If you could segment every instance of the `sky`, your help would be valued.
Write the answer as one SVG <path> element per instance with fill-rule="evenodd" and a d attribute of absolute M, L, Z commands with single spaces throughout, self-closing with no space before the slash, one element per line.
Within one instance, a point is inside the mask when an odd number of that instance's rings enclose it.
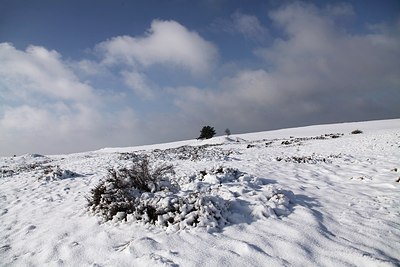
<path fill-rule="evenodd" d="M 234 134 L 318 124 L 396 118 L 400 118 L 400 1 L 360 0 L 347 1 L 205 0 L 88 1 L 43 1 L 0 0 L 0 156 L 20 155 L 25 153 L 58 154 L 87 151 L 107 147 L 130 146 L 198 138 L 202 126 L 212 125 L 220 136 L 227 127 Z"/>

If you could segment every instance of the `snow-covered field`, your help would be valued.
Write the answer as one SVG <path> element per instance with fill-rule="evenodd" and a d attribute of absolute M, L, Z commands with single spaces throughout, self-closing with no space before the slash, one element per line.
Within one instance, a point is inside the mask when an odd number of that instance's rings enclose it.
<path fill-rule="evenodd" d="M 109 148 L 91 152 L 67 155 L 45 156 L 33 154 L 0 158 L 0 266 L 248 266 L 400 266 L 400 119 L 392 120 L 314 126 L 215 138 L 203 141 L 193 140 L 157 145 L 128 148 Z M 166 163 L 174 165 L 175 173 L 170 179 L 180 189 L 173 195 L 164 191 L 166 199 L 201 195 L 205 197 L 196 213 L 189 208 L 198 204 L 189 201 L 174 220 L 174 224 L 164 223 L 148 224 L 145 220 L 137 221 L 128 215 L 126 219 L 103 222 L 102 218 L 88 211 L 86 196 L 107 174 L 107 169 L 128 166 L 136 155 L 147 155 L 154 165 Z M 363 134 L 349 134 L 356 129 L 362 130 Z M 197 216 L 197 223 L 193 223 L 193 213 Z"/>

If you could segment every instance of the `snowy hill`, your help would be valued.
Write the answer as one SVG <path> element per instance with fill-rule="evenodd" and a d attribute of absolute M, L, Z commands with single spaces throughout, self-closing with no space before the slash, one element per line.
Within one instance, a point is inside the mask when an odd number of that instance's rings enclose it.
<path fill-rule="evenodd" d="M 108 148 L 86 153 L 46 156 L 34 154 L 0 158 L 0 266 L 314 266 L 400 266 L 400 119 L 390 120 L 323 125 L 212 138 L 208 140 L 191 140 L 157 145 L 123 148 Z M 139 209 L 134 212 L 119 212 L 106 221 L 101 213 L 87 207 L 92 190 L 108 177 L 110 168 L 117 170 L 134 165 L 136 159 L 146 156 L 152 165 L 172 164 L 176 172 L 163 178 L 170 186 L 147 193 L 136 191 L 138 203 L 154 207 L 156 212 L 153 219 L 138 215 Z M 362 134 L 350 134 L 357 129 L 361 130 Z"/>

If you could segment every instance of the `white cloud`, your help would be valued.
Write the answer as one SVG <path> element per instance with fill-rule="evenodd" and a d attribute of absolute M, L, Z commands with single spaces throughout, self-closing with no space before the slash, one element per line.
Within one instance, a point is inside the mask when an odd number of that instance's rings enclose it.
<path fill-rule="evenodd" d="M 0 43 L 0 141 L 1 155 L 7 155 L 29 153 L 64 153 L 96 149 L 106 146 L 124 146 L 141 143 L 150 142 L 156 138 L 160 138 L 159 133 L 163 132 L 164 139 L 175 135 L 174 131 L 161 129 L 162 126 L 170 125 L 175 115 L 168 117 L 170 121 L 164 121 L 166 117 L 153 115 L 153 120 L 149 121 L 143 115 L 139 119 L 130 102 L 120 96 L 126 94 L 120 90 L 112 91 L 104 91 L 96 89 L 89 84 L 82 81 L 81 77 L 97 76 L 104 73 L 110 74 L 102 65 L 85 59 L 75 62 L 65 62 L 59 53 L 39 46 L 30 46 L 25 50 L 20 50 L 8 43 Z M 214 46 L 201 39 L 196 33 L 187 31 L 184 27 L 174 22 L 153 22 L 154 33 L 140 41 L 138 45 L 156 44 L 164 40 L 164 34 L 173 33 L 174 29 L 179 32 L 168 44 L 172 50 L 174 39 L 179 46 L 169 54 L 167 47 L 158 58 L 152 56 L 150 51 L 140 64 L 154 64 L 159 63 L 178 64 L 192 72 L 198 73 L 209 67 L 216 54 Z M 143 97 L 151 98 L 158 87 L 142 72 L 131 66 L 130 70 L 122 70 L 120 83 L 125 84 Z M 163 31 L 160 27 L 167 27 L 167 32 Z"/>
<path fill-rule="evenodd" d="M 183 114 L 197 123 L 212 124 L 221 129 L 229 127 L 242 131 L 246 129 L 261 130 L 268 126 L 263 123 L 269 120 L 274 120 L 274 117 L 279 118 L 281 108 L 280 104 L 284 102 L 286 97 L 281 92 L 282 88 L 277 84 L 277 80 L 269 73 L 261 69 L 256 70 L 244 70 L 240 71 L 231 77 L 227 77 L 221 80 L 217 88 L 180 87 L 169 90 L 176 95 L 175 104 L 181 109 Z"/>
<path fill-rule="evenodd" d="M 269 36 L 269 33 L 267 28 L 263 26 L 258 17 L 253 15 L 245 14 L 239 11 L 237 11 L 231 15 L 229 19 L 221 18 L 215 20 L 211 25 L 214 31 L 219 32 L 224 32 L 232 34 L 240 34 L 245 38 L 254 42 L 259 43 L 266 41 Z"/>
<path fill-rule="evenodd" d="M 257 41 L 261 41 L 266 38 L 268 32 L 266 28 L 262 26 L 262 25 L 259 20 L 256 16 L 244 14 L 239 12 L 235 12 L 231 17 L 232 17 L 233 27 L 234 30 L 240 33 L 246 37 L 246 38 Z"/>
<path fill-rule="evenodd" d="M 31 46 L 24 51 L 19 50 L 7 43 L 1 43 L 0 48 L 0 130 L 1 136 L 0 140 L 1 154 L 6 155 L 34 152 L 41 153 L 55 153 L 79 151 L 99 148 L 106 145 L 120 145 L 128 143 L 141 136 L 136 130 L 138 121 L 135 114 L 131 108 L 120 106 L 108 99 L 108 95 L 101 94 L 90 86 L 80 81 L 71 68 L 62 60 L 61 55 L 54 51 L 50 51 L 43 47 Z M 110 109 L 109 104 L 117 106 Z"/>
<path fill-rule="evenodd" d="M 334 5 L 328 5 L 326 9 L 327 13 L 334 16 L 351 16 L 355 15 L 355 13 L 352 5 L 348 3 L 344 3 L 344 2 L 342 3 L 338 3 Z"/>
<path fill-rule="evenodd" d="M 25 130 L 31 133 L 41 131 L 46 128 L 51 120 L 51 114 L 45 109 L 34 108 L 26 105 L 23 105 L 16 108 L 7 108 L 4 112 L 3 118 L 1 120 L 1 128 L 8 130 Z"/>
<path fill-rule="evenodd" d="M 119 146 L 126 145 L 141 138 L 141 133 L 137 133 L 137 119 L 132 109 L 127 108 L 114 112 L 109 112 L 97 110 L 90 107 L 76 105 L 73 107 L 65 107 L 65 111 L 55 105 L 50 105 L 42 107 L 38 107 L 24 105 L 15 107 L 5 107 L 4 117 L 0 118 L 0 131 L 2 135 L 0 142 L 2 148 L 1 155 L 6 155 L 30 153 L 66 153 L 96 149 L 106 146 Z"/>
<path fill-rule="evenodd" d="M 275 39 L 271 46 L 255 51 L 257 55 L 264 59 L 269 69 L 241 70 L 232 76 L 224 78 L 216 88 L 201 88 L 189 87 L 176 89 L 176 104 L 188 117 L 193 116 L 199 121 L 209 121 L 222 128 L 234 125 L 241 131 L 290 126 L 290 125 L 349 120 L 358 120 L 387 117 L 400 112 L 400 106 L 398 100 L 400 96 L 400 38 L 399 31 L 377 32 L 357 35 L 348 33 L 338 26 L 335 20 L 338 13 L 351 13 L 347 6 L 331 7 L 332 13 L 312 5 L 296 2 L 270 13 L 270 17 L 276 25 L 282 29 L 284 38 Z"/>
<path fill-rule="evenodd" d="M 126 85 L 132 89 L 139 95 L 145 98 L 152 98 L 154 95 L 152 87 L 150 85 L 151 83 L 145 74 L 134 71 L 130 72 L 126 71 L 122 71 L 122 76 Z"/>
<path fill-rule="evenodd" d="M 104 58 L 103 62 L 106 64 L 119 64 L 123 63 L 137 67 L 138 66 L 148 67 L 155 64 L 161 64 L 169 66 L 176 66 L 188 70 L 194 74 L 202 74 L 208 72 L 213 65 L 218 55 L 216 47 L 211 43 L 203 39 L 200 35 L 193 31 L 190 31 L 180 24 L 174 21 L 166 21 L 154 20 L 145 36 L 140 37 L 122 36 L 115 37 L 97 45 L 96 50 L 100 52 Z"/>
<path fill-rule="evenodd" d="M 55 51 L 51 51 L 39 46 L 30 46 L 24 51 L 17 50 L 11 44 L 5 43 L 0 43 L 0 83 L 5 90 L 14 95 L 24 92 L 29 95 L 36 94 L 41 94 L 51 98 L 69 100 L 81 100 L 79 101 L 89 100 L 93 101 L 94 97 L 93 89 L 88 85 L 79 81 L 77 77 L 63 63 L 59 54 Z"/>
<path fill-rule="evenodd" d="M 272 76 L 264 70 L 260 69 L 258 70 L 243 70 L 239 72 L 233 77 L 227 78 L 221 82 L 221 86 L 226 94 L 230 94 L 244 102 L 256 104 L 270 104 L 275 102 L 279 100 L 280 94 L 278 85 Z"/>
<path fill-rule="evenodd" d="M 331 90 L 339 91 L 348 90 L 379 90 L 384 83 L 386 88 L 398 88 L 400 84 L 400 62 L 395 59 L 400 57 L 400 38 L 398 34 L 394 36 L 383 33 L 379 33 L 359 35 L 352 35 L 337 27 L 332 17 L 324 15 L 322 11 L 311 5 L 296 3 L 272 13 L 271 17 L 289 36 L 284 40 L 278 39 L 271 47 L 258 51 L 259 55 L 263 56 L 269 63 L 275 65 L 275 73 L 290 79 L 280 79 L 289 87 L 297 87 L 297 91 L 305 92 Z M 296 83 L 292 84 L 293 79 Z"/>
<path fill-rule="evenodd" d="M 90 76 L 103 75 L 105 71 L 104 67 L 100 64 L 98 62 L 86 59 L 83 59 L 77 62 L 70 62 L 70 66 L 78 71 L 83 74 L 86 75 Z"/>

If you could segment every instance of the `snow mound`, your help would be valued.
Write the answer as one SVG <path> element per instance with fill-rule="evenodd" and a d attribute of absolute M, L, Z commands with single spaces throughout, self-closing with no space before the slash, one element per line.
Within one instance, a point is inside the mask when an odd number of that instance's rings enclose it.
<path fill-rule="evenodd" d="M 35 154 L 35 153 L 33 154 L 26 154 L 23 156 L 22 157 L 26 159 L 30 159 L 41 158 L 47 158 L 46 156 L 39 154 Z"/>
<path fill-rule="evenodd" d="M 164 228 L 169 231 L 174 231 L 188 229 L 197 227 L 204 228 L 208 231 L 223 227 L 227 222 L 225 213 L 227 212 L 227 204 L 223 199 L 218 196 L 201 193 L 197 192 L 193 193 L 179 195 L 168 192 L 159 192 L 154 194 L 150 193 L 141 195 L 136 201 L 136 206 L 135 211 L 127 216 L 127 221 L 140 221 L 145 224 L 150 223 Z"/>
<path fill-rule="evenodd" d="M 45 166 L 47 167 L 42 170 L 42 174 L 38 179 L 38 180 L 43 181 L 53 181 L 71 178 L 79 177 L 80 175 L 72 171 L 68 170 L 62 169 L 58 166 L 52 167 L 54 166 Z"/>
<path fill-rule="evenodd" d="M 181 230 L 196 228 L 204 229 L 209 232 L 220 229 L 229 224 L 255 220 L 269 217 L 276 218 L 289 215 L 291 211 L 290 202 L 285 192 L 274 185 L 268 184 L 266 180 L 244 173 L 232 168 L 219 167 L 214 169 L 201 171 L 188 177 L 172 177 L 170 182 L 158 180 L 157 190 L 146 191 L 140 188 L 123 175 L 125 169 L 111 171 L 112 175 L 108 177 L 91 191 L 92 195 L 88 198 L 89 210 L 94 214 L 98 214 L 106 221 L 118 222 L 123 221 L 128 223 L 137 222 L 142 224 L 160 227 L 168 232 L 173 232 Z"/>
<path fill-rule="evenodd" d="M 154 174 L 147 170 L 142 173 L 139 173 L 140 177 L 134 171 L 136 167 L 130 169 L 109 170 L 109 174 L 105 180 L 99 184 L 91 191 L 92 195 L 88 197 L 89 209 L 95 214 L 101 215 L 105 221 L 111 220 L 116 221 L 124 220 L 128 222 L 139 222 L 145 224 L 149 224 L 163 227 L 173 231 L 195 227 L 201 227 L 210 230 L 226 224 L 223 214 L 226 210 L 226 204 L 223 199 L 215 195 L 209 195 L 203 192 L 181 192 L 178 188 L 161 177 L 154 179 Z M 151 186 L 141 185 L 138 181 L 142 182 L 141 178 L 148 179 L 144 181 L 155 186 Z M 136 165 L 143 169 L 143 160 Z M 134 176 L 129 176 L 133 173 Z"/>
<path fill-rule="evenodd" d="M 14 157 L 7 160 L 5 165 L 1 166 L 0 171 L 1 177 L 9 177 L 18 175 L 24 173 L 32 173 L 34 176 L 38 172 L 48 168 L 48 163 L 52 161 L 48 158 L 43 156 L 36 156 L 32 157 L 31 158 L 31 154 L 20 157 Z"/>
<path fill-rule="evenodd" d="M 22 174 L 28 174 L 38 180 L 43 181 L 50 181 L 59 180 L 63 179 L 76 177 L 80 176 L 80 175 L 72 171 L 62 169 L 58 166 L 51 165 L 52 160 L 48 157 L 37 154 L 29 154 L 19 157 L 14 157 L 7 160 L 7 165 L 0 166 L 0 177 L 4 178 L 16 176 Z"/>

